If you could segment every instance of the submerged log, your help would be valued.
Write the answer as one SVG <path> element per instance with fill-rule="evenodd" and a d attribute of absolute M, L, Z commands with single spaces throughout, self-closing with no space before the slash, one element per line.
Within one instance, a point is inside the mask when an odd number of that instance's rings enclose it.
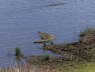
<path fill-rule="evenodd" d="M 38 40 L 40 41 L 36 41 L 32 43 L 36 43 L 40 44 L 47 43 L 51 42 L 51 40 Z"/>
<path fill-rule="evenodd" d="M 53 4 L 49 4 L 48 6 L 63 6 L 65 4 L 63 3 L 57 3 Z"/>

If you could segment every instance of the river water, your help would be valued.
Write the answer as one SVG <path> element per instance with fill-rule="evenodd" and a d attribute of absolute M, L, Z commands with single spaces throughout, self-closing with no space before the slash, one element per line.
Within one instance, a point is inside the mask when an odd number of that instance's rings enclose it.
<path fill-rule="evenodd" d="M 10 56 L 13 54 L 14 54 L 14 48 L 16 47 L 20 47 L 23 53 L 27 56 L 36 55 L 49 54 L 54 55 L 50 52 L 41 50 L 41 45 L 37 45 L 33 44 L 33 41 L 39 40 L 38 31 L 51 33 L 52 34 L 56 35 L 56 38 L 55 43 L 67 43 L 71 42 L 78 41 L 80 32 L 89 27 L 91 28 L 95 28 L 95 0 L 0 0 L 0 56 L 1 58 L 0 63 L 4 63 L 9 62 L 15 58 Z M 61 4 L 59 3 L 64 3 L 64 5 L 54 6 L 49 6 L 52 4 Z"/>

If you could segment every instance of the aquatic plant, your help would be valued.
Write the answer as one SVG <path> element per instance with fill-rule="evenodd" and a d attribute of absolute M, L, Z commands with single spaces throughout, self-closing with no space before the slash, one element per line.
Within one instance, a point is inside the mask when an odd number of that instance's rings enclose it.
<path fill-rule="evenodd" d="M 21 55 L 21 49 L 17 47 L 15 49 L 15 56 L 16 56 L 20 57 Z"/>

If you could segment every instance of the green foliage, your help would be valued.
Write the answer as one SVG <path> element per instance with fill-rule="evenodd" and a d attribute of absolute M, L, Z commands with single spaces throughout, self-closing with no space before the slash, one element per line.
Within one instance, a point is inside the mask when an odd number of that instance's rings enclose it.
<path fill-rule="evenodd" d="M 41 60 L 46 61 L 50 59 L 50 55 L 43 55 L 41 58 Z"/>
<path fill-rule="evenodd" d="M 15 56 L 21 56 L 21 49 L 17 47 L 15 49 Z"/>

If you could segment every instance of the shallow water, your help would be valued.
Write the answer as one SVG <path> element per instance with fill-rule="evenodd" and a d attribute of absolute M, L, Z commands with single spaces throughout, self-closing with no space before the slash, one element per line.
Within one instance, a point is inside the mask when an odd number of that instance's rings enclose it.
<path fill-rule="evenodd" d="M 32 41 L 39 40 L 38 33 L 37 33 L 38 31 L 51 33 L 57 36 L 56 37 L 55 43 L 66 43 L 76 41 L 78 41 L 79 37 L 79 33 L 88 27 L 95 27 L 95 1 L 93 0 L 42 0 L 13 0 L 0 0 L 0 49 L 0 57 L 2 57 L 2 59 L 0 62 L 1 63 L 6 63 L 7 61 L 11 61 L 10 59 L 14 60 L 14 57 L 9 57 L 14 54 L 14 49 L 15 47 L 19 47 L 21 48 L 23 53 L 27 56 L 36 55 L 49 54 L 54 55 L 50 52 L 41 50 L 41 45 L 36 45 L 31 42 L 34 42 Z M 58 3 L 64 3 L 64 5 L 54 6 L 47 6 L 52 4 L 56 4 Z"/>

